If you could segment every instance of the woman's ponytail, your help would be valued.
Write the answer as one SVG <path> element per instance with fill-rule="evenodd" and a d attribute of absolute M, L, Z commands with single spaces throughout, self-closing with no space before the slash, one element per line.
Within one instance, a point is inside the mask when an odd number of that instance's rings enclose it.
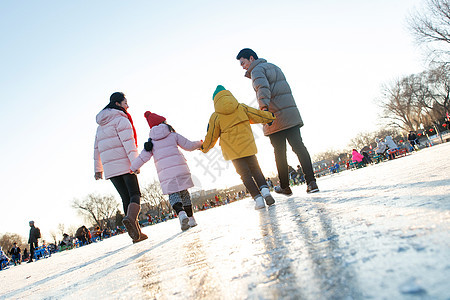
<path fill-rule="evenodd" d="M 168 124 L 166 124 L 168 127 L 170 132 L 176 132 L 172 126 Z"/>

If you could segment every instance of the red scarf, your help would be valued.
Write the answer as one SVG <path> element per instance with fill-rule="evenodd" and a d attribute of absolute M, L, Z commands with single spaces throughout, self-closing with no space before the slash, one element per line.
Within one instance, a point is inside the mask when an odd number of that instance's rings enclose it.
<path fill-rule="evenodd" d="M 133 122 L 131 115 L 126 111 L 125 112 L 132 126 L 134 138 L 135 140 L 135 144 L 137 148 L 137 136 L 135 128 Z"/>

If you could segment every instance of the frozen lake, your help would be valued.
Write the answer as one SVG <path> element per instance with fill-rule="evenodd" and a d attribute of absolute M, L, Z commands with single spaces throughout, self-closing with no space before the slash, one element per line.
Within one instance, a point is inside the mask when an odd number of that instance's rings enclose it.
<path fill-rule="evenodd" d="M 450 143 L 422 150 L 402 158 L 352 171 L 348 171 L 317 179 L 321 193 L 307 195 L 305 186 L 293 187 L 294 196 L 288 197 L 275 195 L 276 205 L 257 212 L 253 208 L 253 201 L 249 198 L 224 206 L 197 213 L 196 218 L 199 225 L 185 232 L 180 232 L 178 220 L 173 220 L 143 229 L 150 239 L 134 245 L 127 235 L 121 235 L 87 246 L 56 254 L 50 258 L 0 271 L 0 299 L 131 299 L 293 299 L 450 299 Z"/>

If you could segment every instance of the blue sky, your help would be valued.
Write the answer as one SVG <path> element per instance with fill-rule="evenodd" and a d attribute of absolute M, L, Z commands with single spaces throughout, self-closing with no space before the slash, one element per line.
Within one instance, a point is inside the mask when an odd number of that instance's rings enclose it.
<path fill-rule="evenodd" d="M 91 193 L 110 193 L 119 198 L 109 181 L 96 182 L 93 178 L 93 144 L 96 126 L 95 115 L 107 104 L 110 93 L 122 90 L 127 96 L 138 134 L 140 150 L 148 135 L 148 127 L 142 114 L 148 110 L 165 116 L 178 132 L 192 140 L 203 139 L 209 117 L 213 109 L 211 97 L 217 84 L 222 84 L 242 102 L 256 106 L 254 91 L 235 57 L 238 51 L 245 47 L 253 48 L 259 56 L 281 67 L 290 84 L 305 123 L 301 134 L 312 155 L 330 148 L 343 148 L 358 132 L 375 130 L 377 126 L 376 98 L 380 96 L 381 86 L 396 78 L 424 70 L 422 52 L 415 45 L 407 29 L 406 16 L 421 5 L 420 0 L 374 1 L 231 1 L 226 3 L 215 1 L 38 1 L 1 1 L 0 6 L 0 21 L 2 69 L 1 76 L 3 116 L 0 120 L 1 154 L 3 158 L 2 187 L 2 204 L 11 212 L 0 219 L 0 233 L 16 232 L 26 236 L 30 219 L 34 219 L 45 235 L 60 223 L 77 226 L 83 223 L 70 207 L 71 201 Z M 199 188 L 222 187 L 241 183 L 232 166 L 217 158 L 196 152 L 185 154 Z M 259 151 L 258 158 L 266 175 L 275 175 L 273 150 L 267 138 L 263 137 L 259 126 L 253 126 Z M 140 178 L 142 184 L 152 181 L 156 175 L 152 161 L 142 168 Z M 288 157 L 292 165 L 299 164 L 291 152 Z"/>

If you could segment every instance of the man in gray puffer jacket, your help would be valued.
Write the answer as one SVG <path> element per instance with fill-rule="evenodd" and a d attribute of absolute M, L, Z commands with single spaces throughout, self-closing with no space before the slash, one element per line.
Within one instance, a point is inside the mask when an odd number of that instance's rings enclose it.
<path fill-rule="evenodd" d="M 276 117 L 272 125 L 265 124 L 263 128 L 264 134 L 269 137 L 274 149 L 276 163 L 280 182 L 280 186 L 275 187 L 275 192 L 282 194 L 288 195 L 292 194 L 289 184 L 288 165 L 286 151 L 286 139 L 298 157 L 305 176 L 307 187 L 307 193 L 319 192 L 316 182 L 309 153 L 302 140 L 300 132 L 300 128 L 304 125 L 290 88 L 283 73 L 280 68 L 273 64 L 269 63 L 264 59 L 258 58 L 257 54 L 251 49 L 245 48 L 240 51 L 236 58 L 240 61 L 241 66 L 246 70 L 245 76 L 251 79 L 257 98 L 260 110 L 270 110 Z"/>

